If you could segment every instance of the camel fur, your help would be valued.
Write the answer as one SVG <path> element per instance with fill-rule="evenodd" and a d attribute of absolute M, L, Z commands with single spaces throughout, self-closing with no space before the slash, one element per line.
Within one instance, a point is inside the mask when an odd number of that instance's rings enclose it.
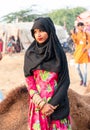
<path fill-rule="evenodd" d="M 29 95 L 27 90 L 26 85 L 22 85 L 19 87 L 15 88 L 15 90 L 12 90 L 0 104 L 0 130 L 28 130 L 28 103 Z M 71 89 L 69 89 L 68 94 L 70 105 L 70 112 L 72 124 L 72 130 L 90 130 L 90 95 L 88 96 L 80 95 L 73 90 Z"/>

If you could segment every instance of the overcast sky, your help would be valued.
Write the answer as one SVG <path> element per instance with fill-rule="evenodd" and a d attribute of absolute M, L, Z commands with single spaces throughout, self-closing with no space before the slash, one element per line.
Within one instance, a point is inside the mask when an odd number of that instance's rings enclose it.
<path fill-rule="evenodd" d="M 84 7 L 90 9 L 90 0 L 2 0 L 2 2 L 0 4 L 0 17 L 1 17 L 10 13 L 18 11 L 25 9 L 29 9 L 32 5 L 36 5 L 38 6 L 33 6 L 34 10 L 39 10 L 37 11 L 42 13 L 45 11 L 50 11 L 50 10 L 63 8 L 70 7 L 78 7 L 76 6 Z"/>

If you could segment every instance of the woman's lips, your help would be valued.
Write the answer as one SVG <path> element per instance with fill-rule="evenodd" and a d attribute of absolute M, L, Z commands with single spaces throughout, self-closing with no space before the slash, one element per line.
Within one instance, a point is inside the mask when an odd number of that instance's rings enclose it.
<path fill-rule="evenodd" d="M 44 39 L 42 38 L 38 38 L 39 41 L 42 41 Z"/>

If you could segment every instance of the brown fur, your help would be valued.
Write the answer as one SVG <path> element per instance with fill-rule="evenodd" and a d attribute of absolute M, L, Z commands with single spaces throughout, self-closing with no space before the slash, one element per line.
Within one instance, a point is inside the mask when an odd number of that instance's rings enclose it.
<path fill-rule="evenodd" d="M 88 96 L 84 95 L 86 96 L 82 95 L 80 95 L 71 89 L 69 89 L 69 93 L 68 93 L 70 105 L 70 114 L 72 118 L 74 123 L 73 126 L 73 130 L 90 130 L 90 96 L 86 95 Z"/>
<path fill-rule="evenodd" d="M 0 130 L 28 130 L 27 118 L 28 116 L 28 96 L 29 96 L 25 85 L 21 85 L 23 86 L 17 88 L 9 93 L 7 97 L 0 103 Z M 78 94 L 71 89 L 69 89 L 68 94 L 70 102 L 70 112 L 72 119 L 72 124 L 73 130 L 90 130 L 90 100 L 90 96 L 83 96 Z"/>
<path fill-rule="evenodd" d="M 19 87 L 14 90 L 10 92 L 3 102 L 0 103 L 0 130 L 28 130 L 27 125 L 28 120 L 27 122 L 28 106 L 28 95 L 27 91 L 26 86 L 21 86 L 23 87 Z"/>

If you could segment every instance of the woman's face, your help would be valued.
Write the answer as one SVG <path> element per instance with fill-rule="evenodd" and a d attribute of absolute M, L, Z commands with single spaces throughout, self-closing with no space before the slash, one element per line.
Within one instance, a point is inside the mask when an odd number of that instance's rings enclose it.
<path fill-rule="evenodd" d="M 43 31 L 39 29 L 34 29 L 34 36 L 37 42 L 41 44 L 45 42 L 48 38 L 48 36 L 47 32 Z"/>

